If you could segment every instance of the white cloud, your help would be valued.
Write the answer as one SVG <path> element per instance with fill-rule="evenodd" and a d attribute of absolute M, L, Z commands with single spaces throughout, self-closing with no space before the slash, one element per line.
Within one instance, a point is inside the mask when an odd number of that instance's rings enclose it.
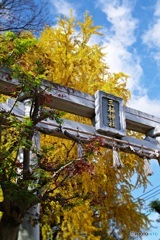
<path fill-rule="evenodd" d="M 101 9 L 106 15 L 106 18 L 110 25 L 110 27 L 106 29 L 104 35 L 105 35 L 104 44 L 106 47 L 106 51 L 107 55 L 106 60 L 109 65 L 111 72 L 117 72 L 122 71 L 127 74 L 131 77 L 128 81 L 128 87 L 132 93 L 134 90 L 142 92 L 141 85 L 140 87 L 139 81 L 143 73 L 143 70 L 141 66 L 140 59 L 136 51 L 133 47 L 133 45 L 136 41 L 135 31 L 138 26 L 138 20 L 131 15 L 133 10 L 132 5 L 127 4 L 127 1 L 123 1 L 120 5 L 120 1 L 116 0 L 117 1 L 103 0 L 99 0 L 98 5 Z"/>
<path fill-rule="evenodd" d="M 160 64 L 160 30 L 159 32 L 160 26 L 160 1 L 157 1 L 157 3 L 155 5 L 154 17 L 152 22 L 148 29 L 149 30 L 146 30 L 142 37 L 142 40 L 145 45 L 149 48 L 151 53 L 151 57 L 155 60 L 157 64 Z"/>
<path fill-rule="evenodd" d="M 137 20 L 132 17 L 131 13 L 131 9 L 123 5 L 119 5 L 115 6 L 113 4 L 107 5 L 109 4 L 105 4 L 103 10 L 106 13 L 107 19 L 112 25 L 111 31 L 112 29 L 112 35 L 116 40 L 119 39 L 120 43 L 127 47 L 131 45 L 135 42 L 134 30 L 135 30 L 137 24 Z"/>
<path fill-rule="evenodd" d="M 160 26 L 160 18 L 158 18 L 155 22 L 152 27 L 150 27 L 148 31 L 146 31 L 142 38 L 144 43 L 148 45 L 151 49 L 152 47 L 154 48 L 158 48 L 156 49 L 160 50 L 160 30 L 159 32 Z"/>
<path fill-rule="evenodd" d="M 156 100 L 153 100 L 149 99 L 147 95 L 142 95 L 144 96 L 139 96 L 137 97 L 133 96 L 131 101 L 129 101 L 128 106 L 129 106 L 135 109 L 145 112 L 149 114 L 154 115 L 158 117 L 160 117 L 160 110 L 159 105 L 160 107 L 160 101 Z"/>
<path fill-rule="evenodd" d="M 117 41 L 115 40 L 117 39 L 109 39 L 111 40 L 106 43 L 105 42 L 106 48 L 106 61 L 108 64 L 112 72 L 122 72 L 122 71 L 130 76 L 127 86 L 130 90 L 132 92 L 135 90 L 140 92 L 141 93 L 143 92 L 143 88 L 142 90 L 139 84 L 139 82 L 140 78 L 143 73 L 143 70 L 140 64 L 140 60 L 137 54 L 136 53 L 134 54 L 128 51 L 128 49 L 121 43 Z"/>
<path fill-rule="evenodd" d="M 74 17 L 75 16 L 77 15 L 75 7 L 75 4 L 72 4 L 64 0 L 50 0 L 50 2 L 51 2 L 53 6 L 56 11 L 56 14 L 61 15 L 63 15 L 67 17 L 70 17 L 70 13 L 72 9 L 72 13 Z"/>
<path fill-rule="evenodd" d="M 158 17 L 160 17 L 160 1 L 158 0 L 155 6 L 155 10 L 154 15 Z"/>

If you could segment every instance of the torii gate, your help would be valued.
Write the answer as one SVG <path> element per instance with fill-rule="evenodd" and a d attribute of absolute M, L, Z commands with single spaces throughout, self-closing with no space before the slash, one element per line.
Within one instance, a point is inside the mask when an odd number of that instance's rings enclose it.
<path fill-rule="evenodd" d="M 154 116 L 128 107 L 123 105 L 123 99 L 110 94 L 99 91 L 96 92 L 94 96 L 76 90 L 71 88 L 65 87 L 50 81 L 42 80 L 41 89 L 45 89 L 46 95 L 49 95 L 50 101 L 46 103 L 47 107 L 67 112 L 90 119 L 92 123 L 92 126 L 72 121 L 66 119 L 62 119 L 62 124 L 57 123 L 55 120 L 46 119 L 37 124 L 37 130 L 46 134 L 63 138 L 71 138 L 77 135 L 77 131 L 81 140 L 86 140 L 93 136 L 97 136 L 105 138 L 107 147 L 111 147 L 113 141 L 117 144 L 118 148 L 123 151 L 136 154 L 140 156 L 145 156 L 150 159 L 151 158 L 160 159 L 160 145 L 157 139 L 160 135 L 160 118 Z M 0 69 L 0 94 L 11 95 L 17 88 L 21 86 L 17 79 L 9 79 L 6 70 Z M 25 114 L 24 112 L 25 107 L 22 101 L 29 97 L 24 94 L 20 98 L 18 104 L 13 108 L 12 113 L 19 118 L 23 118 Z M 15 100 L 11 98 L 5 103 L 0 103 L 0 112 L 5 111 L 9 111 L 12 107 Z M 126 135 L 126 129 L 135 131 L 143 134 L 146 136 L 143 140 Z"/>
<path fill-rule="evenodd" d="M 92 125 L 84 124 L 66 119 L 62 119 L 61 125 L 54 120 L 46 119 L 36 125 L 36 129 L 40 132 L 53 136 L 64 138 L 72 139 L 76 140 L 78 134 L 78 140 L 85 141 L 89 141 L 91 137 L 101 137 L 105 139 L 105 147 L 112 148 L 113 144 L 119 149 L 124 152 L 133 153 L 141 157 L 150 159 L 152 158 L 160 160 L 160 145 L 157 139 L 160 135 L 160 118 L 145 113 L 125 106 L 122 99 L 118 97 L 101 91 L 97 91 L 94 96 L 76 90 L 71 88 L 65 87 L 50 81 L 43 80 L 41 83 L 41 89 L 45 90 L 45 94 L 49 96 L 50 100 L 46 105 L 48 108 L 60 110 L 90 119 L 92 124 Z M 24 100 L 30 97 L 23 93 L 20 97 L 18 102 L 14 106 L 15 100 L 14 98 L 9 98 L 6 103 L 0 103 L 0 112 L 9 112 L 12 108 L 12 113 L 20 119 L 22 119 L 25 115 L 25 105 Z M 0 69 L 0 93 L 10 96 L 15 92 L 17 87 L 22 88 L 18 80 L 10 78 L 10 74 L 6 70 Z M 144 134 L 145 136 L 143 140 L 128 136 L 127 137 L 126 130 L 132 130 Z"/>

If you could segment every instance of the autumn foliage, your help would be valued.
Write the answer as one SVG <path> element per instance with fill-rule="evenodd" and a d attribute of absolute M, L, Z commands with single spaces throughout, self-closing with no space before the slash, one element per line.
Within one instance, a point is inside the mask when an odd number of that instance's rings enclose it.
<path fill-rule="evenodd" d="M 20 219 L 15 219 L 20 223 L 27 209 L 37 203 L 41 203 L 41 213 L 36 220 L 41 222 L 41 230 L 43 239 L 69 239 L 86 239 L 90 240 L 107 239 L 112 239 L 117 228 L 119 235 L 128 240 L 129 231 L 139 232 L 141 228 L 147 227 L 148 221 L 147 217 L 141 213 L 141 202 L 135 202 L 131 194 L 132 190 L 139 186 L 146 186 L 147 179 L 144 173 L 142 160 L 130 154 L 120 153 L 121 159 L 124 165 L 122 169 L 117 169 L 113 165 L 112 149 L 108 149 L 103 146 L 103 139 L 93 138 L 88 142 L 66 140 L 41 134 L 41 146 L 40 151 L 36 153 L 37 165 L 32 165 L 29 161 L 29 167 L 33 171 L 27 172 L 25 166 L 25 160 L 19 161 L 18 155 L 20 148 L 24 154 L 32 148 L 32 139 L 36 124 L 41 120 L 52 116 L 53 112 L 44 105 L 50 100 L 44 92 L 38 92 L 42 79 L 46 79 L 93 95 L 97 89 L 122 97 L 126 103 L 131 95 L 126 86 L 128 76 L 122 73 L 111 74 L 104 60 L 103 47 L 98 44 L 91 44 L 92 36 L 99 33 L 100 28 L 93 25 L 92 17 L 86 14 L 83 22 L 79 22 L 72 16 L 68 19 L 60 19 L 55 27 L 46 27 L 37 40 L 30 32 L 23 32 L 17 35 L 12 32 L 8 32 L 0 36 L 1 45 L 0 50 L 0 66 L 12 69 L 12 76 L 18 78 L 21 84 L 21 88 L 14 92 L 15 98 L 23 92 L 32 97 L 33 108 L 39 104 L 37 114 L 32 112 L 23 122 L 18 121 L 15 117 L 10 114 L 1 116 L 1 139 L 0 180 L 3 196 L 0 210 L 9 218 L 11 213 L 14 221 L 13 213 L 7 211 L 4 205 L 9 203 L 14 207 L 20 195 L 22 199 L 26 198 L 28 202 L 18 202 L 21 206 L 20 213 Z M 92 124 L 90 119 L 83 119 L 78 116 L 74 116 L 67 113 L 55 112 L 54 118 L 60 121 L 62 116 L 71 120 L 82 121 Z M 134 186 L 131 180 L 133 176 L 137 176 L 137 182 Z M 78 148 L 84 149 L 80 157 L 77 153 Z M 4 124 L 4 120 L 10 121 L 10 125 L 6 128 Z M 7 186 L 10 192 L 6 191 Z"/>

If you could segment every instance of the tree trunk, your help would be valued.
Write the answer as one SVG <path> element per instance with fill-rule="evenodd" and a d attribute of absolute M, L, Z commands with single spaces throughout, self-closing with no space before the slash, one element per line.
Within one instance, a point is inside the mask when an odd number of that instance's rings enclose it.
<path fill-rule="evenodd" d="M 0 240 L 17 240 L 19 228 L 19 225 L 15 225 L 14 222 L 13 223 L 11 219 L 8 219 L 8 221 L 4 215 L 3 215 L 1 220 L 0 223 Z"/>

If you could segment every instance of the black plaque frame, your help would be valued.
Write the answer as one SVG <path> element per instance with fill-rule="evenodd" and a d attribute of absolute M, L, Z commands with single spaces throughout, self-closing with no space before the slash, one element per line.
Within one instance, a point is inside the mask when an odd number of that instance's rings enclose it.
<path fill-rule="evenodd" d="M 97 131 L 104 134 L 114 136 L 119 136 L 121 137 L 126 136 L 126 124 L 124 110 L 124 103 L 122 98 L 118 97 L 108 93 L 101 91 L 97 90 L 95 94 L 95 125 L 96 131 Z M 114 113 L 114 118 L 115 116 L 114 122 L 114 126 L 110 127 L 109 120 L 109 106 L 110 102 L 112 102 L 114 106 L 113 105 Z"/>

